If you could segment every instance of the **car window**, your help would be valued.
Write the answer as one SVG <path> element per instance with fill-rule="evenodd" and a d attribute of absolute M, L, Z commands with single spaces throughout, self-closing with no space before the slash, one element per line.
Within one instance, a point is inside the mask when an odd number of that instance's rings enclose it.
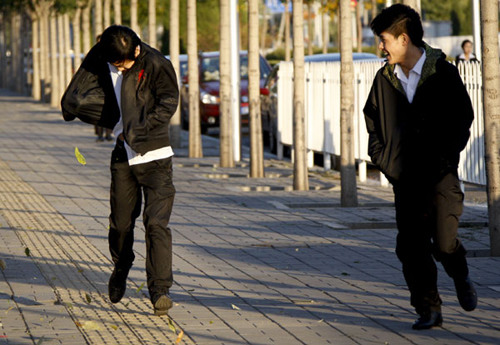
<path fill-rule="evenodd" d="M 219 56 L 212 57 L 203 57 L 201 61 L 201 74 L 200 78 L 202 82 L 216 81 L 220 81 L 219 60 Z M 240 79 L 248 79 L 248 55 L 240 55 Z M 267 78 L 270 72 L 270 68 L 264 59 L 260 55 L 260 79 L 264 79 Z"/>

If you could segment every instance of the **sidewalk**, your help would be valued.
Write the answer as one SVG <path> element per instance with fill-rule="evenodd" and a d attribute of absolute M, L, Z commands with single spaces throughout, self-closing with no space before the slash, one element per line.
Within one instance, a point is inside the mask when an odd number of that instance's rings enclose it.
<path fill-rule="evenodd" d="M 439 286 L 443 301 L 444 327 L 425 331 L 410 330 L 415 317 L 394 248 L 396 235 L 392 191 L 372 183 L 360 184 L 358 190 L 361 207 L 340 208 L 340 178 L 334 173 L 310 172 L 311 191 L 292 191 L 292 166 L 288 163 L 266 158 L 266 179 L 248 179 L 248 159 L 231 169 L 218 167 L 218 140 L 203 137 L 204 159 L 188 159 L 187 134 L 183 133 L 183 147 L 174 151 L 174 182 L 177 192 L 170 225 L 174 236 L 174 285 L 170 291 L 175 303 L 169 317 L 154 317 L 145 285 L 144 230 L 140 219 L 137 223 L 135 247 L 136 257 L 123 301 L 113 306 L 107 296 L 107 284 L 112 268 L 107 242 L 109 203 L 109 161 L 113 143 L 96 143 L 92 127 L 79 122 L 64 123 L 60 112 L 0 89 L 0 258 L 6 266 L 0 270 L 0 345 L 97 344 L 188 344 L 335 344 L 492 344 L 500 344 L 500 258 L 490 258 L 486 205 L 468 200 L 461 222 L 460 234 L 469 253 L 470 272 L 480 297 L 478 309 L 469 313 L 463 311 L 457 302 L 452 281 L 440 267 Z M 78 164 L 74 152 L 76 146 L 85 157 L 87 165 Z"/>

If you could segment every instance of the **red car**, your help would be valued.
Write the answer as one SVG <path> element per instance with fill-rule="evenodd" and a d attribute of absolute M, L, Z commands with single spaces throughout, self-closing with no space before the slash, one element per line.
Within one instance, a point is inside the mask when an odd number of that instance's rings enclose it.
<path fill-rule="evenodd" d="M 219 108 L 220 100 L 219 96 L 220 90 L 219 52 L 206 52 L 200 54 L 199 58 L 200 102 L 200 107 L 201 129 L 202 133 L 206 133 L 209 127 L 219 127 L 219 122 L 220 112 Z M 241 75 L 240 88 L 241 116 L 242 124 L 248 124 L 248 55 L 246 51 L 240 52 L 240 69 Z M 184 78 L 181 90 L 181 121 L 183 129 L 189 129 L 189 103 L 188 78 Z M 262 87 L 271 70 L 269 63 L 260 55 L 260 85 Z"/>

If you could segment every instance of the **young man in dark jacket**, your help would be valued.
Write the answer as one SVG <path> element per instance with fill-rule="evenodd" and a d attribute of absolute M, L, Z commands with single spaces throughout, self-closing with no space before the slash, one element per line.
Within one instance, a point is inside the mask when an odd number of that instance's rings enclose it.
<path fill-rule="evenodd" d="M 413 324 L 413 329 L 425 329 L 442 325 L 441 302 L 437 287 L 437 270 L 434 259 L 442 263 L 448 275 L 454 280 L 458 299 L 463 309 L 470 311 L 476 308 L 477 300 L 476 292 L 470 279 L 466 259 L 466 251 L 457 236 L 459 218 L 462 212 L 464 195 L 457 174 L 460 153 L 465 147 L 469 137 L 469 128 L 473 119 L 473 111 L 470 99 L 456 68 L 445 60 L 444 53 L 430 47 L 422 41 L 423 31 L 419 15 L 407 5 L 396 4 L 382 11 L 371 23 L 372 31 L 381 38 L 379 47 L 386 56 L 387 62 L 377 73 L 364 110 L 369 139 L 369 154 L 373 162 L 386 176 L 392 184 L 394 190 L 398 231 L 396 253 L 402 264 L 403 273 L 411 295 L 411 302 L 420 318 Z"/>
<path fill-rule="evenodd" d="M 113 129 L 117 141 L 111 157 L 111 175 L 109 247 L 115 267 L 109 281 L 109 298 L 114 303 L 118 303 L 125 294 L 127 277 L 134 259 L 133 247 L 135 219 L 140 215 L 143 193 L 145 201 L 143 216 L 146 233 L 146 262 L 147 284 L 156 315 L 165 315 L 172 304 L 168 289 L 172 286 L 172 238 L 168 224 L 172 209 L 175 191 L 172 181 L 172 150 L 169 143 L 169 122 L 178 105 L 178 86 L 175 73 L 171 64 L 161 53 L 141 42 L 137 35 L 128 27 L 114 25 L 104 31 L 99 42 L 92 48 L 68 87 L 62 100 L 63 117 L 68 121 L 77 117 L 86 122 Z"/>

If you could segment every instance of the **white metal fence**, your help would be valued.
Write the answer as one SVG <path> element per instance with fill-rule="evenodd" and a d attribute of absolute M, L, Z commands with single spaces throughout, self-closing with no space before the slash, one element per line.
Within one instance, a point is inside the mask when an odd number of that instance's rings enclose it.
<path fill-rule="evenodd" d="M 309 166 L 313 165 L 313 152 L 324 154 L 325 169 L 330 169 L 331 155 L 340 156 L 340 62 L 316 62 L 305 64 L 305 90 L 306 144 L 309 156 Z M 471 129 L 471 137 L 466 148 L 462 153 L 459 173 L 462 180 L 473 183 L 486 185 L 486 178 L 484 160 L 484 153 L 482 97 L 482 81 L 480 64 L 472 64 L 467 63 L 459 65 L 459 70 L 471 98 L 475 113 L 475 119 Z M 373 61 L 354 61 L 355 82 L 354 130 L 355 144 L 355 156 L 359 164 L 359 176 L 362 181 L 366 179 L 366 162 L 370 161 L 367 151 L 368 139 L 363 112 L 363 108 L 370 90 L 374 76 L 383 63 L 379 60 Z M 278 74 L 278 157 L 283 158 L 283 145 L 293 146 L 293 62 L 281 62 Z M 382 184 L 387 184 L 386 180 L 382 178 Z"/>

